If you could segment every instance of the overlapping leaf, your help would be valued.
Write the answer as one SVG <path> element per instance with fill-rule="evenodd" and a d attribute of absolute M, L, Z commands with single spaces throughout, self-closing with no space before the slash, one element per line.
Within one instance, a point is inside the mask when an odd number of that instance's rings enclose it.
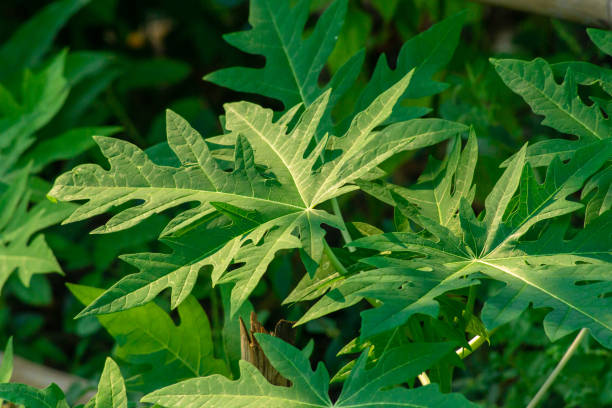
<path fill-rule="evenodd" d="M 37 232 L 62 220 L 73 210 L 75 206 L 65 203 L 57 205 L 47 202 L 41 202 L 28 209 L 29 193 L 27 189 L 28 169 L 27 167 L 16 174 L 14 179 L 4 192 L 0 193 L 0 290 L 12 273 L 16 271 L 22 283 L 28 287 L 33 274 L 62 273 L 61 268 L 51 250 L 48 246 L 43 235 Z"/>
<path fill-rule="evenodd" d="M 577 82 L 584 85 L 590 85 L 599 84 L 608 94 L 612 95 L 612 70 L 591 63 L 579 61 L 570 61 L 552 64 L 555 73 L 563 75 L 570 68 L 575 76 Z M 587 31 L 587 33 L 593 43 L 605 53 L 612 56 L 612 31 L 590 28 Z"/>
<path fill-rule="evenodd" d="M 544 184 L 537 183 L 529 164 L 525 164 L 526 148 L 522 149 L 512 161 L 485 201 L 484 217 L 476 218 L 470 206 L 463 200 L 459 210 L 460 232 L 453 231 L 439 222 L 421 215 L 417 217 L 425 230 L 421 232 L 392 233 L 366 237 L 355 242 L 355 246 L 394 253 L 421 254 L 418 258 L 405 260 L 374 257 L 363 261 L 377 268 L 347 278 L 342 286 L 330 292 L 310 310 L 301 322 L 353 304 L 365 297 L 382 300 L 383 306 L 363 312 L 362 337 L 368 337 L 401 325 L 415 312 L 437 316 L 438 310 L 435 298 L 445 292 L 478 283 L 478 279 L 487 276 L 505 283 L 505 288 L 485 303 L 483 319 L 489 327 L 496 326 L 518 316 L 529 304 L 552 309 L 545 320 L 546 333 L 554 340 L 578 328 L 587 327 L 602 344 L 612 347 L 612 317 L 609 313 L 610 299 L 604 296 L 612 287 L 608 266 L 611 259 L 612 238 L 609 213 L 604 214 L 571 240 L 565 240 L 564 229 L 558 224 L 539 228 L 540 240 L 520 240 L 531 229 L 542 221 L 559 217 L 579 209 L 581 205 L 566 198 L 581 188 L 585 181 L 612 156 L 612 143 L 607 139 L 578 150 L 569 162 L 563 163 L 557 158 L 549 166 Z"/>
<path fill-rule="evenodd" d="M 511 60 L 493 60 L 496 69 L 503 80 L 512 90 L 522 96 L 535 112 L 545 116 L 543 123 L 561 132 L 577 136 L 579 140 L 553 139 L 537 142 L 528 149 L 529 162 L 536 166 L 547 165 L 557 154 L 563 159 L 570 158 L 576 150 L 603 139 L 611 138 L 612 128 L 608 117 L 610 112 L 604 115 L 601 110 L 606 111 L 608 101 L 592 98 L 596 102 L 591 105 L 585 104 L 578 94 L 577 83 L 589 86 L 599 84 L 608 94 L 612 94 L 612 70 L 589 63 L 577 61 L 558 63 L 551 66 L 544 60 L 538 59 L 531 62 Z M 583 195 L 597 189 L 586 209 L 585 222 L 589 222 L 609 208 L 607 196 L 610 189 L 608 170 L 604 169 L 590 181 Z M 592 41 L 604 52 L 611 54 L 612 35 L 609 31 L 591 29 L 587 30 Z M 565 80 L 560 86 L 555 80 L 553 72 L 560 76 L 565 76 Z"/>
<path fill-rule="evenodd" d="M 235 282 L 231 305 L 233 314 L 253 290 L 277 251 L 301 247 L 314 263 L 320 260 L 323 248 L 324 225 L 339 226 L 337 218 L 315 206 L 358 187 L 352 184 L 395 153 L 435 144 L 465 130 L 463 125 L 435 119 L 418 119 L 393 124 L 379 131 L 374 130 L 383 123 L 410 82 L 410 74 L 378 97 L 366 110 L 356 116 L 345 135 L 316 140 L 315 134 L 326 109 L 330 93 L 325 93 L 306 109 L 292 129 L 287 125 L 294 119 L 298 106 L 274 122 L 271 111 L 250 103 L 242 102 L 226 105 L 226 128 L 237 135 L 232 172 L 226 172 L 217 163 L 206 143 L 183 119 L 172 113 L 167 118 L 169 146 L 182 164 L 178 167 L 156 165 L 144 152 L 129 143 L 109 138 L 96 138 L 111 166 L 109 171 L 95 165 L 83 165 L 59 177 L 49 195 L 62 200 L 89 200 L 69 217 L 68 222 L 85 219 L 103 213 L 116 206 L 131 203 L 131 207 L 119 212 L 94 232 L 110 232 L 128 228 L 153 214 L 187 203 L 199 203 L 196 207 L 179 213 L 167 227 L 171 237 L 167 242 L 176 252 L 166 255 L 137 255 L 126 259 L 142 268 L 140 273 L 121 280 L 85 310 L 84 314 L 113 312 L 146 303 L 167 287 L 172 288 L 172 306 L 176 307 L 189 293 L 202 266 L 213 265 L 213 282 Z M 186 242 L 179 235 L 201 231 L 199 244 Z M 337 156 L 321 165 L 320 158 L 329 144 Z M 262 174 L 256 164 L 264 166 L 266 172 Z M 232 261 L 235 267 L 225 272 Z M 220 222 L 217 212 L 225 217 Z M 142 200 L 135 206 L 133 200 Z"/>
<path fill-rule="evenodd" d="M 345 384 L 337 401 L 332 402 L 328 394 L 329 374 L 321 362 L 313 372 L 308 359 L 311 350 L 300 350 L 277 338 L 261 334 L 255 335 L 273 366 L 293 384 L 289 387 L 280 387 L 269 384 L 256 368 L 248 362 L 240 361 L 241 379 L 232 382 L 221 376 L 214 376 L 189 380 L 154 392 L 144 397 L 143 402 L 155 403 L 171 408 L 202 408 L 222 405 L 226 407 L 263 406 L 271 408 L 326 407 L 378 407 L 382 406 L 397 407 L 413 406 L 430 407 L 468 407 L 475 406 L 458 394 L 441 394 L 435 385 L 413 389 L 398 387 L 388 388 L 414 377 L 437 361 L 450 348 L 446 343 L 413 344 L 391 350 L 372 368 L 367 371 L 365 365 L 367 353 L 363 353 Z"/>
<path fill-rule="evenodd" d="M 590 197 L 585 210 L 585 224 L 588 224 L 601 215 L 612 208 L 612 165 L 608 165 L 590 179 L 582 190 L 581 197 L 583 199 Z"/>
<path fill-rule="evenodd" d="M 213 354 L 213 346 L 211 330 L 207 316 L 198 303 L 193 297 L 188 297 L 178 309 L 181 321 L 178 327 L 162 308 L 152 303 L 126 311 L 97 317 L 100 322 L 116 340 L 118 346 L 115 350 L 115 355 L 122 361 L 127 362 L 130 375 L 129 384 L 131 388 L 148 392 L 184 379 L 219 373 L 227 375 L 229 371 L 224 361 L 215 358 Z M 97 297 L 103 290 L 80 285 L 69 285 L 69 289 L 82 303 L 87 304 Z"/>
<path fill-rule="evenodd" d="M 477 158 L 477 143 L 475 134 L 471 132 L 467 144 L 461 153 L 461 139 L 457 137 L 449 147 L 449 155 L 441 162 L 430 157 L 427 167 L 414 186 L 407 188 L 380 181 L 362 181 L 358 183 L 362 190 L 392 206 L 401 206 L 401 201 L 397 203 L 398 197 L 417 207 L 417 213 L 457 232 L 460 227 L 457 215 L 461 199 L 473 200 L 475 190 L 472 181 Z"/>
<path fill-rule="evenodd" d="M 307 106 L 314 102 L 323 92 L 319 87 L 318 80 L 326 62 L 334 47 L 343 24 L 347 6 L 347 0 L 337 0 L 332 3 L 318 20 L 311 34 L 306 39 L 302 38 L 306 21 L 309 15 L 309 0 L 300 0 L 293 8 L 289 2 L 274 0 L 251 0 L 249 22 L 252 28 L 247 31 L 225 35 L 224 39 L 230 44 L 250 54 L 264 55 L 267 64 L 262 68 L 231 67 L 223 69 L 207 75 L 204 79 L 237 91 L 254 93 L 281 100 L 287 110 L 300 102 Z M 360 69 L 364 54 L 352 61 L 329 83 L 333 86 L 334 97 L 339 97 L 354 81 Z"/>
<path fill-rule="evenodd" d="M 542 59 L 537 59 L 530 62 L 515 60 L 492 60 L 493 65 L 502 79 L 510 89 L 523 97 L 535 113 L 546 116 L 542 123 L 555 129 L 562 133 L 578 136 L 579 140 L 553 139 L 539 142 L 530 147 L 528 151 L 530 163 L 539 166 L 549 164 L 557 154 L 564 160 L 572 156 L 577 149 L 606 138 L 612 136 L 612 128 L 608 118 L 604 117 L 597 105 L 588 106 L 578 96 L 576 80 L 572 69 L 566 70 L 564 82 L 560 85 L 556 82 L 550 65 Z"/>
<path fill-rule="evenodd" d="M 288 2 L 280 0 L 251 0 L 249 22 L 252 28 L 247 31 L 229 34 L 224 37 L 227 42 L 245 52 L 264 56 L 267 64 L 262 68 L 231 67 L 208 74 L 204 79 L 237 91 L 255 93 L 280 100 L 287 109 L 298 103 L 308 106 L 326 90 L 332 88 L 330 107 L 335 106 L 336 101 L 352 86 L 360 72 L 365 54 L 360 51 L 349 59 L 335 74 L 324 89 L 319 87 L 318 80 L 330 54 L 333 50 L 343 25 L 347 6 L 347 0 L 336 0 L 322 14 L 310 34 L 304 39 L 304 27 L 308 17 L 310 0 L 300 0 L 293 8 Z M 395 69 L 391 69 L 384 55 L 379 58 L 373 74 L 357 102 L 354 112 L 347 119 L 347 125 L 353 117 L 372 103 L 376 97 L 402 78 L 407 73 L 414 69 L 415 78 L 398 101 L 408 98 L 420 98 L 438 93 L 447 88 L 445 84 L 432 80 L 432 76 L 450 61 L 458 42 L 465 15 L 459 14 L 437 24 L 406 42 L 401 49 L 395 65 Z M 389 121 L 405 120 L 421 116 L 428 112 L 428 108 L 395 106 Z"/>

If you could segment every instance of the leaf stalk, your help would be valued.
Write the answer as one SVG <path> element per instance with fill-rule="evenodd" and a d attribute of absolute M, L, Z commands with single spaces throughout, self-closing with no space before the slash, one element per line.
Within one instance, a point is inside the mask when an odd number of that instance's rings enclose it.
<path fill-rule="evenodd" d="M 572 356 L 577 351 L 578 347 L 589 331 L 583 327 L 580 331 L 567 350 L 559 362 L 527 406 L 527 408 L 535 408 L 547 392 Z"/>

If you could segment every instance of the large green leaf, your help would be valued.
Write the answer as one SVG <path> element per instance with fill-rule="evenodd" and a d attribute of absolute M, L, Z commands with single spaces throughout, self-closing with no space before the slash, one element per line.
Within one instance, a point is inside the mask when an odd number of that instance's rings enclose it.
<path fill-rule="evenodd" d="M 500 76 L 511 89 L 523 97 L 535 112 L 546 116 L 543 123 L 556 129 L 561 132 L 577 136 L 579 140 L 553 139 L 537 142 L 528 149 L 529 160 L 532 165 L 539 166 L 548 164 L 558 154 L 563 160 L 571 157 L 577 149 L 599 140 L 609 138 L 612 130 L 609 121 L 609 98 L 605 99 L 591 97 L 595 103 L 588 105 L 583 102 L 578 94 L 576 84 L 591 86 L 599 84 L 608 94 L 612 96 L 612 70 L 586 62 L 576 61 L 557 63 L 550 66 L 546 61 L 540 59 L 530 62 L 507 60 L 492 60 Z M 583 196 L 596 189 L 586 209 L 585 222 L 590 222 L 609 208 L 610 182 L 610 172 L 607 167 L 591 179 L 583 192 Z M 605 53 L 611 54 L 612 35 L 609 31 L 590 29 L 587 31 L 592 41 Z M 555 80 L 553 72 L 559 76 L 565 76 L 565 81 L 560 86 Z"/>
<path fill-rule="evenodd" d="M 334 407 L 378 407 L 382 406 L 397 407 L 469 407 L 474 406 L 462 396 L 455 394 L 441 394 L 435 385 L 414 389 L 400 388 L 388 388 L 413 378 L 436 362 L 451 348 L 446 343 L 414 344 L 390 350 L 383 357 L 372 369 L 367 370 L 365 365 L 367 352 L 362 354 L 346 383 L 337 401 L 333 404 L 328 394 L 329 374 L 321 362 L 314 372 L 311 367 L 307 350 L 302 351 L 277 338 L 261 334 L 256 334 L 258 341 L 272 364 L 283 376 L 291 381 L 291 387 L 282 387 L 271 385 L 254 366 L 247 362 L 240 360 L 241 378 L 233 382 L 219 376 L 214 376 L 189 380 L 154 392 L 144 397 L 143 402 L 156 403 L 169 408 L 200 408 L 221 406 L 228 407 L 261 406 L 271 408 Z"/>
<path fill-rule="evenodd" d="M 129 385 L 133 388 L 147 392 L 183 379 L 207 375 L 215 373 L 228 374 L 228 369 L 223 361 L 215 358 L 213 354 L 213 346 L 211 330 L 207 316 L 195 298 L 189 296 L 177 310 L 181 321 L 178 327 L 162 308 L 152 303 L 125 311 L 97 317 L 101 324 L 116 339 L 117 347 L 114 354 L 122 361 L 129 363 L 130 376 Z M 68 284 L 69 290 L 84 304 L 91 303 L 103 290 L 80 285 Z"/>
<path fill-rule="evenodd" d="M 383 123 L 410 82 L 410 73 L 381 95 L 365 110 L 356 117 L 343 137 L 329 136 L 317 141 L 315 136 L 329 99 L 330 92 L 325 93 L 306 109 L 292 129 L 288 124 L 296 118 L 297 106 L 275 122 L 272 111 L 251 103 L 241 102 L 226 105 L 226 129 L 237 134 L 232 172 L 224 171 L 211 153 L 207 143 L 179 116 L 169 112 L 167 118 L 168 144 L 181 163 L 178 167 L 157 165 L 142 151 L 130 143 L 98 136 L 97 141 L 111 165 L 109 171 L 95 165 L 82 165 L 59 177 L 49 195 L 62 200 L 89 200 L 69 217 L 67 222 L 83 220 L 105 212 L 115 206 L 130 203 L 131 207 L 121 211 L 94 232 L 110 232 L 129 228 L 153 214 L 187 203 L 199 203 L 196 207 L 180 212 L 166 228 L 167 242 L 175 251 L 171 254 L 142 254 L 126 258 L 141 269 L 140 273 L 121 280 L 85 310 L 83 314 L 108 313 L 144 304 L 168 287 L 172 288 L 172 307 L 176 307 L 191 291 L 200 268 L 205 265 L 213 265 L 213 283 L 235 282 L 231 302 L 233 315 L 255 287 L 277 252 L 285 249 L 302 248 L 313 263 L 319 263 L 323 250 L 324 224 L 339 227 L 337 217 L 314 207 L 328 200 L 357 188 L 353 183 L 395 153 L 435 144 L 465 130 L 465 126 L 437 119 L 417 119 L 393 124 L 379 131 L 374 129 Z M 186 242 L 180 235 L 206 233 L 207 241 Z M 320 158 L 332 150 L 335 156 L 321 165 Z M 226 271 L 231 262 L 238 267 Z M 264 174 L 255 164 L 265 167 Z M 136 206 L 132 200 L 142 200 Z"/>
<path fill-rule="evenodd" d="M 280 100 L 287 109 L 298 103 L 308 106 L 326 90 L 332 88 L 330 108 L 334 106 L 338 100 L 354 83 L 360 71 L 364 56 L 362 51 L 357 52 L 336 72 L 327 85 L 321 89 L 318 84 L 318 80 L 340 34 L 347 8 L 347 0 L 336 0 L 321 15 L 311 33 L 304 39 L 304 27 L 308 17 L 310 0 L 301 0 L 292 8 L 288 2 L 280 0 L 251 0 L 250 5 L 250 30 L 224 36 L 227 42 L 245 52 L 264 56 L 267 64 L 262 68 L 231 67 L 208 74 L 204 79 L 237 91 L 255 93 Z M 371 104 L 377 96 L 402 78 L 407 73 L 414 69 L 414 79 L 398 101 L 408 98 L 416 99 L 435 94 L 446 88 L 446 84 L 432 80 L 433 75 L 449 62 L 458 43 L 465 16 L 460 13 L 435 25 L 406 42 L 401 48 L 394 69 L 390 68 L 384 55 L 379 58 L 371 79 L 362 92 L 352 114 L 345 121 L 347 126 L 354 116 Z M 406 120 L 424 115 L 430 109 L 419 107 L 407 107 L 397 105 L 388 121 Z"/>
<path fill-rule="evenodd" d="M 204 79 L 237 91 L 254 93 L 281 100 L 287 109 L 299 103 L 303 103 L 307 106 L 314 102 L 323 92 L 319 87 L 318 82 L 322 70 L 333 49 L 343 24 L 347 6 L 347 0 L 337 0 L 332 3 L 318 20 L 313 30 L 306 39 L 302 39 L 305 24 L 309 14 L 309 0 L 300 0 L 293 8 L 289 2 L 274 0 L 251 0 L 249 22 L 252 28 L 247 31 L 224 35 L 225 40 L 230 44 L 250 54 L 264 55 L 267 64 L 262 68 L 231 67 L 208 74 Z M 361 67 L 362 55 L 360 63 L 353 59 L 332 81 L 335 95 L 331 98 L 337 98 L 355 79 Z M 348 78 L 340 77 L 348 74 Z"/>
<path fill-rule="evenodd" d="M 603 296 L 610 291 L 609 263 L 612 259 L 611 216 L 607 212 L 570 240 L 565 240 L 565 227 L 557 223 L 542 227 L 540 223 L 581 209 L 581 204 L 566 199 L 578 190 L 612 155 L 612 143 L 607 139 L 578 150 L 569 162 L 563 163 L 557 158 L 549 166 L 544 183 L 538 184 L 526 159 L 525 147 L 514 158 L 485 201 L 484 217 L 476 218 L 467 201 L 463 200 L 459 212 L 461 231 L 452 231 L 438 221 L 420 215 L 416 217 L 425 230 L 418 232 L 391 233 L 367 237 L 356 241 L 355 246 L 391 253 L 391 259 L 378 256 L 363 261 L 376 268 L 346 278 L 343 285 L 331 291 L 310 309 L 300 323 L 353 304 L 366 297 L 382 300 L 383 306 L 363 312 L 362 337 L 368 337 L 399 326 L 417 312 L 436 317 L 438 312 L 436 298 L 444 292 L 479 283 L 478 279 L 486 276 L 504 282 L 506 286 L 484 304 L 483 320 L 491 328 L 515 318 L 531 303 L 538 307 L 550 307 L 552 311 L 545 318 L 545 330 L 553 341 L 576 329 L 587 327 L 598 341 L 607 346 L 612 346 L 612 318 L 608 312 L 610 299 Z M 534 240 L 522 238 L 535 226 L 540 238 Z M 395 254 L 421 254 L 415 259 L 394 259 Z"/>

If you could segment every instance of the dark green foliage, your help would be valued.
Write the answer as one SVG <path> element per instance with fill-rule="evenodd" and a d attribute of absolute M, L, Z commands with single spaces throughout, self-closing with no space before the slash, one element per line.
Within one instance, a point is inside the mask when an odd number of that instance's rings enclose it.
<path fill-rule="evenodd" d="M 530 17 L 511 16 L 513 43 L 505 42 L 505 28 L 487 8 L 468 2 L 309 0 L 194 1 L 137 5 L 110 0 L 59 0 L 40 8 L 32 4 L 25 22 L 10 16 L 26 12 L 10 1 L 0 20 L 0 288 L 0 325 L 8 341 L 0 369 L 0 399 L 28 407 L 82 408 L 175 407 L 426 407 L 525 406 L 581 328 L 589 334 L 540 406 L 607 406 L 612 404 L 612 275 L 612 98 L 612 32 Z M 9 382 L 14 371 L 12 334 L 16 354 L 92 379 L 90 399 L 83 400 L 84 386 L 62 389 L 52 383 L 45 389 Z M 241 359 L 241 319 L 247 323 L 252 312 L 269 327 L 282 318 L 294 323 L 295 342 L 258 332 L 249 346 L 267 357 L 252 364 Z M 269 383 L 260 370 L 269 365 L 290 383 L 287 388 Z"/>

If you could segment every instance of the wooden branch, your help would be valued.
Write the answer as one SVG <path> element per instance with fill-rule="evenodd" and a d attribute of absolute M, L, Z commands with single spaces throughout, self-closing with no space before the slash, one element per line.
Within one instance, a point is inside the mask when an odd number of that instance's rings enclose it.
<path fill-rule="evenodd" d="M 83 378 L 35 363 L 15 355 L 13 357 L 13 373 L 10 382 L 26 384 L 38 388 L 45 388 L 51 383 L 55 383 L 65 392 L 75 384 L 80 384 L 86 386 L 91 384 L 91 382 Z M 92 390 L 84 395 L 78 402 L 87 402 L 96 392 Z M 0 352 L 0 362 L 4 357 L 3 353 Z"/>
<path fill-rule="evenodd" d="M 604 27 L 608 28 L 612 26 L 612 0 L 474 0 L 480 2 L 530 12 L 573 21 L 589 25 Z"/>

